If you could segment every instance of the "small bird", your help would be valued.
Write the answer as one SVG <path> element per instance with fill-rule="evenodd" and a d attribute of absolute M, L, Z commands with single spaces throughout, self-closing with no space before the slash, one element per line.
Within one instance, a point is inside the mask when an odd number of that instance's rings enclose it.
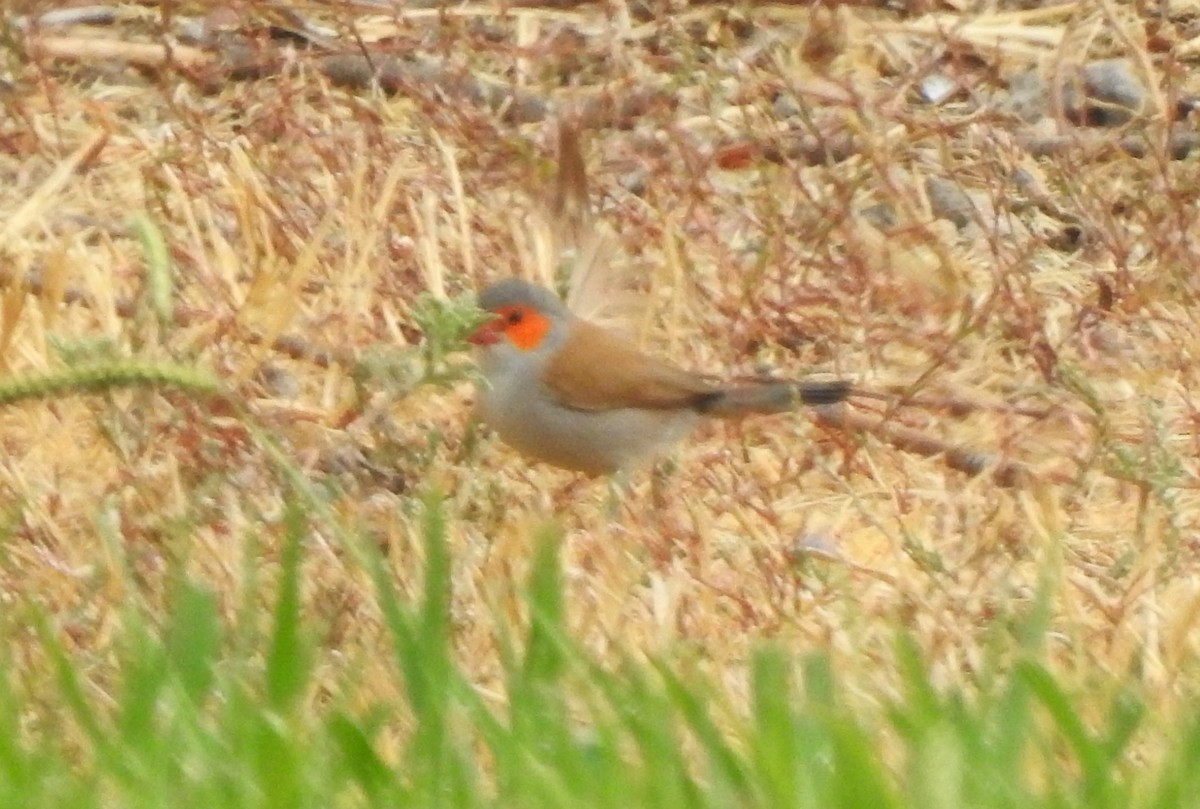
<path fill-rule="evenodd" d="M 853 391 L 848 382 L 797 382 L 766 380 L 726 384 L 647 355 L 627 339 L 577 316 L 551 291 L 515 277 L 487 286 L 478 296 L 479 307 L 495 316 L 467 338 L 479 348 L 481 370 L 486 380 L 477 406 L 479 414 L 509 446 L 530 457 L 566 469 L 596 476 L 626 470 L 677 442 L 705 416 L 726 418 L 791 411 L 798 405 L 829 405 L 845 400 Z"/>

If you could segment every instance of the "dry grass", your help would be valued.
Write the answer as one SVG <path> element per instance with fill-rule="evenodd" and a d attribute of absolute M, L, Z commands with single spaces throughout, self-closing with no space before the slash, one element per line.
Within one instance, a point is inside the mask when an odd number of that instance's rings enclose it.
<path fill-rule="evenodd" d="M 4 409 L 0 480 L 8 538 L 0 565 L 0 601 L 44 605 L 81 655 L 93 654 L 95 687 L 104 691 L 108 639 L 128 598 L 165 599 L 174 564 L 215 583 L 237 609 L 244 566 L 262 562 L 269 581 L 286 484 L 247 424 L 262 426 L 329 501 L 342 526 L 377 537 L 403 590 L 416 591 L 422 490 L 449 492 L 459 656 L 485 690 L 495 683 L 494 618 L 515 614 L 534 527 L 551 518 L 566 526 L 572 625 L 591 647 L 644 650 L 689 660 L 738 687 L 749 647 L 764 637 L 831 652 L 844 680 L 866 700 L 896 688 L 891 645 L 898 628 L 912 631 L 944 682 L 964 682 L 1005 665 L 1041 588 L 1048 592 L 1051 657 L 1068 682 L 1096 690 L 1098 711 L 1119 682 L 1137 679 L 1165 712 L 1196 690 L 1200 647 L 1200 503 L 1197 494 L 1197 161 L 1169 159 L 1165 118 L 1197 85 L 1155 42 L 1195 43 L 1195 6 L 1159 21 L 1104 2 L 1021 16 L 904 18 L 867 9 L 786 7 L 746 14 L 706 6 L 650 21 L 606 16 L 591 7 L 360 17 L 298 7 L 346 42 L 351 21 L 381 50 L 413 48 L 506 80 L 564 110 L 588 109 L 585 157 L 597 225 L 616 234 L 612 270 L 631 278 L 647 304 L 635 326 L 647 344 L 699 369 L 826 371 L 917 394 L 1049 407 L 1043 419 L 991 407 L 959 415 L 901 408 L 886 418 L 1029 466 L 1034 479 L 1017 489 L 801 416 L 706 428 L 680 451 L 671 472 L 636 475 L 612 518 L 606 487 L 526 464 L 492 439 L 468 432 L 471 385 L 355 394 L 353 360 L 382 345 L 415 364 L 413 303 L 421 291 L 455 295 L 510 273 L 547 273 L 544 207 L 555 155 L 556 120 L 506 121 L 460 84 L 429 82 L 396 94 L 335 86 L 302 52 L 278 57 L 291 67 L 246 80 L 46 56 L 11 26 L 0 140 L 0 212 L 6 275 L 0 361 L 14 376 L 42 372 L 83 351 L 180 360 L 214 371 L 251 415 L 146 390 L 22 403 Z M 1145 133 L 1146 156 L 1084 148 L 1083 130 L 1051 115 L 1027 126 L 988 101 L 1018 71 L 1037 64 L 1050 76 L 1116 54 L 1150 85 L 1146 112 L 1119 135 Z M 328 529 L 314 526 L 303 591 L 331 678 L 352 671 L 367 700 L 389 661 L 367 582 Z M 141 211 L 161 229 L 174 270 L 175 320 L 158 327 L 145 300 L 146 256 L 129 223 Z M 53 33 L 153 44 L 191 8 L 132 7 L 112 26 Z M 971 200 L 959 228 L 938 215 L 929 179 L 954 180 Z M 919 102 L 917 90 L 930 74 L 954 76 L 967 89 L 939 106 Z M 1031 155 L 1027 138 L 1056 133 L 1073 136 L 1051 156 Z M 263 20 L 246 6 L 238 25 L 274 55 Z M 34 680 L 44 664 L 34 638 L 15 657 Z M 870 206 L 887 206 L 891 226 L 870 219 Z"/>

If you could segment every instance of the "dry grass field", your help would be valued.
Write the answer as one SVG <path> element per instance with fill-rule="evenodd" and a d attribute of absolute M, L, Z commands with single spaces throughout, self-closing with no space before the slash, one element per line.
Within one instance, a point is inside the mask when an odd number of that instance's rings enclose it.
<path fill-rule="evenodd" d="M 5 10 L 0 129 L 0 359 L 4 374 L 0 595 L 10 664 L 31 706 L 46 696 L 54 661 L 23 621 L 43 613 L 101 706 L 118 674 L 112 645 L 131 603 L 163 610 L 181 574 L 212 586 L 224 615 L 272 604 L 288 493 L 299 485 L 315 503 L 301 569 L 302 617 L 318 643 L 313 705 L 335 690 L 353 706 L 389 698 L 397 684 L 371 582 L 340 536 L 365 536 L 381 550 L 402 596 L 420 593 L 426 496 L 443 493 L 451 547 L 454 658 L 486 698 L 502 701 L 498 624 L 520 624 L 534 535 L 549 521 L 562 527 L 569 632 L 601 660 L 645 656 L 699 671 L 739 695 L 753 647 L 771 640 L 798 656 L 825 651 L 852 701 L 870 705 L 899 691 L 895 636 L 911 632 L 937 684 L 963 688 L 1009 667 L 1035 625 L 1052 671 L 1098 715 L 1122 689 L 1137 688 L 1159 718 L 1190 704 L 1200 685 L 1200 361 L 1200 166 L 1192 149 L 1200 86 L 1200 5 L 1077 1 L 1041 8 L 956 3 L 874 4 L 445 4 L 444 9 L 329 3 L 131 3 L 95 20 L 38 19 L 48 4 L 18 1 Z M 445 326 L 483 283 L 516 274 L 569 289 L 573 265 L 600 243 L 592 278 L 636 294 L 613 298 L 642 344 L 689 367 L 727 374 L 836 375 L 893 398 L 858 402 L 839 417 L 803 413 L 704 427 L 662 466 L 632 474 L 621 489 L 528 463 L 471 422 L 469 356 Z M 582 167 L 559 159 L 575 131 Z M 84 389 L 88 368 L 110 380 Z"/>

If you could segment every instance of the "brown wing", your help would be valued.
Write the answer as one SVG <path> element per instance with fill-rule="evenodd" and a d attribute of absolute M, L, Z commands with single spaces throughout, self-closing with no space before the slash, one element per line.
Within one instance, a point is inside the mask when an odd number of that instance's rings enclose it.
<path fill-rule="evenodd" d="M 683 370 L 669 363 L 644 355 L 634 344 L 622 337 L 582 320 L 576 320 L 568 339 L 544 371 L 542 381 L 558 398 L 563 405 L 580 410 L 604 410 L 621 408 L 670 409 L 685 407 L 700 407 L 711 398 L 720 395 L 719 386 L 704 377 Z"/>

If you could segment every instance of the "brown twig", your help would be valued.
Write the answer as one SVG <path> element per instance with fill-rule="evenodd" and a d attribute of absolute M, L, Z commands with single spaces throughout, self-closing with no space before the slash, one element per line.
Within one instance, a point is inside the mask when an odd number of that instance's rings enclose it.
<path fill-rule="evenodd" d="M 76 37 L 53 37 L 31 36 L 25 39 L 25 46 L 29 54 L 36 58 L 55 58 L 78 62 L 120 60 L 143 67 L 158 69 L 172 65 L 188 70 L 204 69 L 215 64 L 216 58 L 211 54 L 199 49 L 187 46 L 128 42 L 120 40 Z"/>
<path fill-rule="evenodd" d="M 888 391 L 874 391 L 853 387 L 848 395 L 849 399 L 870 399 L 885 402 L 893 407 L 912 406 L 935 410 L 945 411 L 957 416 L 980 411 L 1000 412 L 1037 419 L 1045 418 L 1053 412 L 1053 407 L 1031 407 L 1002 402 L 984 402 L 968 399 L 954 394 L 936 395 L 910 395 L 902 390 Z"/>
<path fill-rule="evenodd" d="M 891 421 L 862 414 L 842 406 L 814 407 L 818 423 L 847 432 L 857 431 L 871 433 L 899 449 L 926 457 L 943 456 L 947 465 L 952 469 L 976 476 L 989 469 L 993 480 L 1002 487 L 1024 487 L 1034 481 L 1036 474 L 1021 462 L 965 447 L 951 445 L 938 438 Z"/>

